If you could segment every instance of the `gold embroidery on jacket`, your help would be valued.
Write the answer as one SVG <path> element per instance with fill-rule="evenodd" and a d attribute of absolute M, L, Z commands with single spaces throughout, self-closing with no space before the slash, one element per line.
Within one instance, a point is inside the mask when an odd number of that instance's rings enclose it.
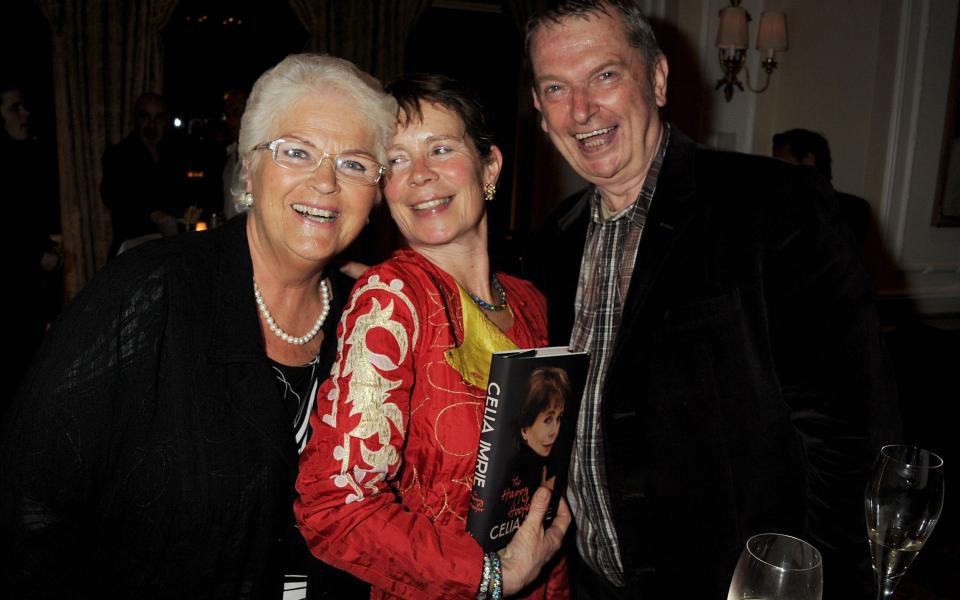
<path fill-rule="evenodd" d="M 398 430 L 401 440 L 405 435 L 402 412 L 397 404 L 389 401 L 390 392 L 401 385 L 401 379 L 389 379 L 386 374 L 397 370 L 406 358 L 411 346 L 415 346 L 419 336 L 419 323 L 416 310 L 411 301 L 402 293 L 403 282 L 395 278 L 386 286 L 375 274 L 354 295 L 354 300 L 344 314 L 344 318 L 356 308 L 356 299 L 371 290 L 381 290 L 387 292 L 406 305 L 412 317 L 413 331 L 411 337 L 403 324 L 393 319 L 395 306 L 393 298 L 383 307 L 377 298 L 371 299 L 369 311 L 357 317 L 342 350 L 343 365 L 338 377 L 342 380 L 350 375 L 346 397 L 331 398 L 336 406 L 341 398 L 350 407 L 349 416 L 360 415 L 360 422 L 344 438 L 343 447 L 334 448 L 334 457 L 341 461 L 341 473 L 333 479 L 338 487 L 350 486 L 354 493 L 347 496 L 346 503 L 364 498 L 364 487 L 371 495 L 378 492 L 377 484 L 385 479 L 389 468 L 399 463 L 399 451 L 391 442 L 391 424 Z M 375 328 L 382 329 L 391 335 L 400 351 L 396 364 L 389 356 L 375 352 L 366 343 L 367 334 Z M 350 470 L 352 439 L 358 439 L 362 461 L 371 468 L 364 469 L 357 465 Z M 366 444 L 375 434 L 379 448 L 370 449 Z M 335 423 L 337 409 L 335 405 L 330 416 Z"/>

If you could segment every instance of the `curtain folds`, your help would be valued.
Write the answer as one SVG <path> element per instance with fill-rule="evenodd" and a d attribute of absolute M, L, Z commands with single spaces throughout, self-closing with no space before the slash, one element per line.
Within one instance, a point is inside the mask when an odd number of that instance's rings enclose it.
<path fill-rule="evenodd" d="M 63 240 L 69 258 L 65 284 L 68 299 L 72 298 L 103 264 L 111 238 L 109 213 L 100 200 L 101 156 L 108 145 L 117 141 L 132 129 L 132 108 L 137 96 L 148 91 L 162 92 L 163 62 L 160 31 L 172 14 L 177 0 L 107 0 L 99 2 L 80 0 L 35 0 L 47 18 L 51 28 Z"/>
<path fill-rule="evenodd" d="M 430 5 L 430 0 L 352 0 L 348 2 L 340 0 L 289 0 L 289 5 L 310 34 L 306 50 L 327 53 L 350 60 L 385 83 L 402 73 L 404 53 L 407 35 L 421 14 Z"/>

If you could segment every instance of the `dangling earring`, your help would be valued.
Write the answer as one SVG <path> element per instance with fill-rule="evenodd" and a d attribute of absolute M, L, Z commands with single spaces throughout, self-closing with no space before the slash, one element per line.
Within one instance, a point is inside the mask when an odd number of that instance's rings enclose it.
<path fill-rule="evenodd" d="M 493 200 L 496 193 L 496 187 L 492 184 L 488 183 L 484 185 L 484 201 L 489 202 Z"/>
<path fill-rule="evenodd" d="M 254 197 L 252 192 L 247 192 L 243 194 L 243 195 L 239 203 L 243 208 L 249 208 L 253 205 L 254 201 Z"/>

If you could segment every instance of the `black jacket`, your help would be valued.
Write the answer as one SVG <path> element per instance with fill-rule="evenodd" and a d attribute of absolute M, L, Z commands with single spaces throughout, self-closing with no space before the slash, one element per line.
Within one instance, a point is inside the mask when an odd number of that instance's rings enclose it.
<path fill-rule="evenodd" d="M 292 426 L 265 353 L 252 290 L 252 271 L 243 216 L 218 229 L 147 244 L 113 260 L 81 293 L 56 324 L 4 421 L 0 459 L 0 587 L 8 597 L 239 598 L 280 597 L 287 535 L 291 535 L 293 486 L 299 464 Z M 335 305 L 324 333 L 332 340 L 340 305 Z M 336 344 L 326 344 L 328 368 Z"/>
<path fill-rule="evenodd" d="M 601 404 L 610 495 L 630 597 L 725 598 L 737 558 L 748 536 L 765 531 L 792 533 L 813 542 L 825 555 L 826 598 L 850 598 L 871 586 L 863 510 L 864 475 L 880 444 L 900 437 L 895 395 L 864 268 L 840 220 L 829 185 L 811 172 L 773 160 L 702 148 L 674 129 L 638 252 Z M 577 280 L 588 222 L 590 190 L 567 199 L 531 240 L 525 262 L 526 274 L 548 298 L 551 344 L 567 344 L 572 326 Z"/>

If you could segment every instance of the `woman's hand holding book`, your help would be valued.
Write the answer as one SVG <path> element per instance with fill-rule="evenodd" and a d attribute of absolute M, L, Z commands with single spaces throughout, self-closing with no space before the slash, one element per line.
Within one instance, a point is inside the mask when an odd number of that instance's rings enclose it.
<path fill-rule="evenodd" d="M 499 552 L 502 568 L 503 594 L 507 596 L 517 593 L 537 577 L 543 567 L 553 556 L 560 547 L 571 520 L 571 514 L 565 500 L 561 498 L 556 514 L 549 528 L 543 529 L 543 521 L 549 506 L 551 494 L 548 488 L 541 486 L 533 496 L 528 514 L 508 545 Z"/>

